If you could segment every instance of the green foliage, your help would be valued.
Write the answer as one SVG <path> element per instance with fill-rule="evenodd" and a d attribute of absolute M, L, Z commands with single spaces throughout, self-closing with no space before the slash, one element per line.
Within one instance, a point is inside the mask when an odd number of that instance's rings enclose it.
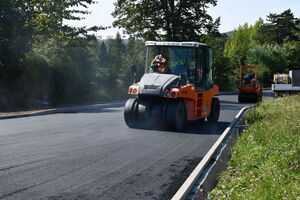
<path fill-rule="evenodd" d="M 157 0 L 144 0 L 140 1 L 124 0 L 118 0 L 115 4 L 115 11 L 113 12 L 113 16 L 118 19 L 114 23 L 114 25 L 125 29 L 127 34 L 137 36 L 146 40 L 156 40 L 179 41 L 197 41 L 203 33 L 214 33 L 218 32 L 218 27 L 220 23 L 220 19 L 213 21 L 212 17 L 206 12 L 207 8 L 211 5 L 216 6 L 216 0 L 211 0 L 201 1 L 203 0 L 187 1 L 175 0 L 171 1 L 165 0 L 161 1 Z"/>
<path fill-rule="evenodd" d="M 89 41 L 89 44 L 85 44 L 84 40 L 80 42 L 72 43 L 70 42 L 63 46 L 55 41 L 49 41 L 42 46 L 36 47 L 28 56 L 29 64 L 36 62 L 39 62 L 41 67 L 45 67 L 47 73 L 39 73 L 39 80 L 35 81 L 34 86 L 31 91 L 32 94 L 36 94 L 33 99 L 36 99 L 45 101 L 49 101 L 54 104 L 81 102 L 88 100 L 95 85 L 95 80 L 94 75 L 95 73 L 96 61 L 92 55 L 92 50 L 94 50 L 92 44 L 97 43 L 96 39 Z M 40 63 L 40 59 L 41 60 L 45 63 Z M 31 70 L 34 70 L 33 66 Z M 32 74 L 32 71 L 28 72 Z M 37 90 L 34 89 L 36 86 Z"/>
<path fill-rule="evenodd" d="M 246 65 L 245 61 L 247 52 L 253 47 L 258 44 L 259 44 L 258 38 L 260 38 L 260 28 L 263 22 L 260 18 L 255 24 L 254 26 L 249 26 L 247 23 L 242 26 L 241 26 L 235 31 L 234 32 L 225 45 L 224 54 L 227 57 L 229 57 L 233 65 Z"/>
<path fill-rule="evenodd" d="M 97 76 L 98 83 L 101 84 L 102 88 L 98 87 L 98 89 L 115 99 L 127 97 L 127 92 L 128 86 L 133 83 L 133 76 L 131 72 L 131 65 L 137 65 L 138 78 L 140 78 L 144 71 L 145 48 L 143 40 L 139 40 L 132 37 L 129 38 L 126 43 L 122 40 L 119 33 L 117 33 L 116 38 L 107 40 L 101 43 L 100 48 L 99 59 L 99 63 L 105 63 L 105 65 L 100 65 L 95 69 L 99 72 Z"/>
<path fill-rule="evenodd" d="M 109 81 L 109 84 L 112 88 L 120 86 L 117 84 L 121 84 L 121 82 L 120 77 L 123 65 L 123 58 L 125 51 L 125 46 L 123 42 L 119 33 L 118 32 L 115 39 L 110 39 L 107 41 L 108 51 L 108 52 L 110 56 L 110 60 L 109 67 L 110 65 L 109 71 L 110 77 L 108 81 Z"/>
<path fill-rule="evenodd" d="M 253 47 L 259 44 L 259 41 L 261 37 L 260 27 L 262 26 L 264 20 L 259 19 L 254 26 L 250 26 L 247 24 L 245 24 L 233 32 L 229 38 L 224 35 L 220 36 L 215 35 L 209 36 L 212 38 L 207 40 L 207 35 L 206 37 L 202 37 L 206 43 L 213 47 L 214 55 L 214 60 L 213 65 L 215 82 L 219 85 L 222 90 L 226 90 L 235 88 L 238 71 L 240 65 L 245 65 L 246 57 L 248 51 Z"/>
<path fill-rule="evenodd" d="M 264 36 L 263 38 L 265 43 L 272 43 L 283 44 L 284 42 L 293 41 L 299 41 L 299 34 L 297 37 L 297 32 L 299 33 L 300 29 L 296 26 L 300 24 L 300 20 L 294 17 L 294 15 L 291 11 L 290 9 L 287 10 L 279 14 L 272 14 L 272 13 L 267 16 L 267 20 L 269 23 L 264 24 L 262 27 L 262 31 L 264 32 Z"/>
<path fill-rule="evenodd" d="M 35 17 L 31 20 L 34 25 L 35 23 L 35 40 L 37 41 L 46 39 L 50 37 L 56 37 L 57 39 L 66 40 L 80 36 L 89 36 L 88 32 L 93 31 L 104 29 L 104 27 L 100 26 L 95 26 L 87 28 L 85 27 L 78 27 L 80 28 L 71 27 L 62 21 L 69 20 L 80 20 L 85 18 L 83 17 L 78 17 L 78 15 L 84 16 L 90 13 L 85 9 L 91 4 L 96 3 L 92 0 L 75 0 L 55 1 L 53 0 L 49 2 L 49 0 L 31 0 L 34 7 Z M 79 6 L 83 9 L 75 9 L 75 7 Z"/>
<path fill-rule="evenodd" d="M 219 34 L 221 35 L 205 35 L 201 37 L 201 41 L 207 44 L 212 47 L 213 51 L 213 65 L 212 63 L 213 75 L 214 83 L 218 85 L 219 85 L 220 89 L 224 91 L 225 90 L 229 90 L 234 88 L 235 82 L 231 80 L 235 80 L 234 73 L 234 68 L 232 68 L 230 64 L 230 60 L 226 57 L 224 57 L 224 53 L 225 43 L 227 42 L 228 38 L 225 34 L 223 35 Z"/>
<path fill-rule="evenodd" d="M 144 73 L 145 69 L 145 59 L 146 55 L 144 42 L 133 37 L 129 37 L 127 45 L 126 44 L 125 49 L 126 53 L 123 60 L 124 62 L 123 66 L 124 65 L 121 78 L 122 79 L 124 84 L 127 86 L 131 85 L 133 80 L 133 75 L 131 71 L 131 66 L 135 65 L 137 68 L 137 78 L 139 81 L 141 77 Z"/>
<path fill-rule="evenodd" d="M 133 36 L 124 41 L 118 33 L 114 39 L 99 42 L 94 35 L 89 35 L 90 31 L 104 29 L 100 26 L 75 28 L 69 26 L 63 21 L 70 20 L 81 20 L 85 14 L 89 14 L 87 7 L 95 2 L 91 0 L 67 0 L 63 1 L 53 0 L 12 0 L 8 1 L 2 0 L 0 6 L 0 109 L 38 106 L 37 101 L 48 102 L 54 104 L 77 103 L 107 99 L 120 99 L 126 96 L 128 86 L 133 82 L 133 77 L 130 67 L 136 65 L 139 79 L 144 72 L 145 59 L 144 40 L 201 41 L 213 47 L 213 66 L 214 80 L 223 91 L 234 88 L 237 70 L 239 65 L 246 64 L 258 65 L 263 82 L 269 85 L 273 72 L 286 72 L 291 68 L 299 68 L 300 59 L 299 28 L 299 20 L 288 10 L 280 14 L 270 14 L 265 24 L 260 18 L 254 26 L 245 25 L 240 27 L 229 36 L 218 34 L 219 19 L 214 21 L 206 12 L 207 7 L 216 5 L 217 0 L 182 1 L 178 0 L 171 1 L 145 0 L 140 1 L 122 0 L 116 1 L 114 15 L 117 19 L 113 24 L 125 29 L 126 33 Z"/>
<path fill-rule="evenodd" d="M 73 28 L 63 24 L 63 20 L 80 20 L 73 14 L 87 14 L 86 10 L 81 10 L 71 9 L 75 6 L 81 6 L 85 8 L 90 4 L 95 3 L 91 0 L 70 0 L 64 1 L 32 0 L 27 1 L 19 0 L 13 0 L 9 1 L 0 1 L 0 82 L 1 86 L 0 95 L 0 108 L 17 107 L 25 107 L 33 104 L 37 100 L 53 100 L 53 103 L 58 102 L 71 102 L 74 97 L 79 91 L 85 94 L 90 86 L 90 78 L 94 68 L 94 63 L 91 62 L 89 42 L 93 40 L 93 36 L 88 35 L 88 31 L 101 29 L 101 27 L 81 28 Z M 84 94 L 79 97 L 85 97 Z"/>
<path fill-rule="evenodd" d="M 280 14 L 269 14 L 267 19 L 268 23 L 264 23 L 262 19 L 259 19 L 254 26 L 248 26 L 248 23 L 241 26 L 234 32 L 225 45 L 224 54 L 230 61 L 231 68 L 235 68 L 235 73 L 237 76 L 239 66 L 249 64 L 258 66 L 259 70 L 259 79 L 265 86 L 269 86 L 272 82 L 273 73 L 287 73 L 290 69 L 299 69 L 300 57 L 300 44 L 298 35 L 299 31 L 298 25 L 300 21 L 294 17 L 294 16 L 289 9 Z"/>
<path fill-rule="evenodd" d="M 34 28 L 31 22 L 32 17 L 29 4 L 25 4 L 24 2 L 16 0 L 10 1 L 0 1 L 0 70 L 1 80 L 14 79 L 18 77 L 21 72 L 21 63 L 24 59 L 24 53 L 30 51 L 31 47 L 32 36 Z"/>
<path fill-rule="evenodd" d="M 278 73 L 287 73 L 291 69 L 300 69 L 300 48 L 294 45 L 288 44 L 281 45 L 274 44 L 276 45 L 266 45 L 256 46 L 251 49 L 247 52 L 247 63 L 259 66 L 259 79 L 266 85 L 270 85 L 272 82 L 273 74 Z"/>
<path fill-rule="evenodd" d="M 300 153 L 299 143 L 300 117 L 300 95 L 265 101 L 253 109 L 247 114 L 245 119 L 248 127 L 238 140 L 233 150 L 232 159 L 229 163 L 228 169 L 221 175 L 218 186 L 212 192 L 212 199 L 247 199 L 251 200 L 262 199 L 297 199 L 300 195 L 300 189 L 299 185 L 300 171 L 299 165 L 300 161 L 299 157 Z"/>

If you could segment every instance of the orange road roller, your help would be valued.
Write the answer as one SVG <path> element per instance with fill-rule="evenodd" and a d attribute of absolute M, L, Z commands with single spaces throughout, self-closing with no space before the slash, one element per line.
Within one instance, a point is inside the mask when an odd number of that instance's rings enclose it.
<path fill-rule="evenodd" d="M 258 70 L 257 66 L 240 66 L 240 71 L 238 85 L 238 91 L 239 89 L 238 97 L 238 101 L 241 102 L 251 102 L 255 103 L 262 100 L 262 96 L 263 88 L 258 79 L 257 70 Z"/>
<path fill-rule="evenodd" d="M 209 123 L 218 121 L 220 110 L 220 104 L 219 100 L 216 96 L 219 92 L 219 87 L 213 84 L 212 75 L 212 48 L 205 44 L 196 42 L 165 42 L 147 41 L 146 44 L 147 49 L 146 56 L 145 72 L 140 81 L 136 82 L 136 67 L 132 66 L 132 71 L 135 76 L 135 83 L 128 88 L 128 94 L 134 96 L 126 101 L 124 111 L 124 116 L 127 126 L 131 128 L 148 128 L 159 129 L 163 127 L 178 130 L 182 129 L 186 121 L 193 121 L 197 120 L 202 121 L 206 119 Z"/>

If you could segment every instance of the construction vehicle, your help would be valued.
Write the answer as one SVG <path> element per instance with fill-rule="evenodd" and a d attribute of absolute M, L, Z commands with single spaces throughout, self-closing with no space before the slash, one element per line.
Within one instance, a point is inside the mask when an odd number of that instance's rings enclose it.
<path fill-rule="evenodd" d="M 275 95 L 275 97 L 282 96 L 290 95 L 293 94 L 300 93 L 300 70 L 291 70 L 290 69 L 289 74 L 274 74 L 273 83 L 275 84 L 272 84 L 272 90 L 274 91 Z"/>
<path fill-rule="evenodd" d="M 126 124 L 132 128 L 157 128 L 166 127 L 177 130 L 182 129 L 186 121 L 193 121 L 197 120 L 202 121 L 206 119 L 210 122 L 215 122 L 219 119 L 220 105 L 219 99 L 215 97 L 219 92 L 219 87 L 213 84 L 212 77 L 212 48 L 205 44 L 196 42 L 166 42 L 146 41 L 147 51 L 145 73 L 138 83 L 135 77 L 135 83 L 129 87 L 128 94 L 135 96 L 127 100 L 124 111 L 124 116 Z M 166 63 L 164 63 L 166 70 L 159 70 L 160 66 L 154 71 L 152 59 L 163 55 L 166 59 Z M 136 68 L 132 67 L 133 74 L 136 76 Z M 155 66 L 159 65 L 163 63 L 159 63 Z"/>
<path fill-rule="evenodd" d="M 258 80 L 257 69 L 258 71 L 257 66 L 240 66 L 240 71 L 238 83 L 238 101 L 241 102 L 254 102 L 254 103 L 262 100 L 262 94 L 263 88 L 261 84 L 260 84 Z"/>

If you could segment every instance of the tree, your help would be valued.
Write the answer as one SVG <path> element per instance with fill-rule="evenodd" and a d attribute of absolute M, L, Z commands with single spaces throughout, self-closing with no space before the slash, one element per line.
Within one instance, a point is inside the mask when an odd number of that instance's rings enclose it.
<path fill-rule="evenodd" d="M 52 38 L 56 35 L 60 35 L 60 38 L 64 40 L 68 37 L 88 36 L 89 31 L 102 29 L 104 27 L 94 27 L 88 28 L 84 27 L 78 28 L 71 27 L 63 23 L 64 20 L 79 20 L 83 18 L 77 17 L 73 14 L 88 14 L 86 10 L 72 9 L 75 6 L 81 6 L 85 8 L 90 4 L 95 3 L 91 0 L 65 0 L 67 1 L 31 0 L 26 1 L 20 0 L 11 0 L 9 1 L 0 1 L 0 64 L 5 68 L 17 68 L 23 58 L 24 59 L 26 53 L 30 51 L 33 44 L 38 42 L 41 37 Z M 9 75 L 17 75 L 17 70 L 10 70 Z"/>
<path fill-rule="evenodd" d="M 287 10 L 279 14 L 274 14 L 270 13 L 267 17 L 267 19 L 268 23 L 267 23 L 262 26 L 262 30 L 264 33 L 264 39 L 266 43 L 274 43 L 281 44 L 287 41 L 299 41 L 299 35 L 298 37 L 296 33 L 300 31 L 300 29 L 296 26 L 300 24 L 300 20 L 294 17 L 294 15 L 291 11 L 290 9 Z"/>
<path fill-rule="evenodd" d="M 134 79 L 131 69 L 131 66 L 135 65 L 137 68 L 137 80 L 140 80 L 141 76 L 144 74 L 145 70 L 145 55 L 146 57 L 145 45 L 143 41 L 135 38 L 133 37 L 129 37 L 128 42 L 125 47 L 126 49 L 124 57 L 124 65 L 122 75 L 122 79 L 125 86 L 127 87 L 133 83 Z"/>
<path fill-rule="evenodd" d="M 278 73 L 288 73 L 289 70 L 294 69 L 300 69 L 300 48 L 296 46 L 289 44 L 280 45 L 276 44 L 268 44 L 264 45 L 260 45 L 253 48 L 247 53 L 247 63 L 259 66 L 259 72 L 260 80 L 266 85 L 270 85 L 272 82 L 273 74 Z"/>
<path fill-rule="evenodd" d="M 218 85 L 219 85 L 220 89 L 224 91 L 225 90 L 233 89 L 235 84 L 235 80 L 234 71 L 235 68 L 230 65 L 229 58 L 224 56 L 224 51 L 225 45 L 229 37 L 224 34 L 219 34 L 221 35 L 205 35 L 201 37 L 201 41 L 202 41 L 212 47 L 213 51 L 213 63 L 212 65 L 214 82 Z"/>
<path fill-rule="evenodd" d="M 0 82 L 1 86 L 0 93 L 0 108 L 5 107 L 9 104 L 14 107 L 20 106 L 24 107 L 31 98 L 36 94 L 41 94 L 41 92 L 34 91 L 38 85 L 47 85 L 44 80 L 48 80 L 52 78 L 52 68 L 62 77 L 60 84 L 74 82 L 78 83 L 81 89 L 90 88 L 89 80 L 93 67 L 88 45 L 89 41 L 94 40 L 93 35 L 88 35 L 89 31 L 101 29 L 101 27 L 94 27 L 88 28 L 84 27 L 78 28 L 71 27 L 63 23 L 64 20 L 79 20 L 83 17 L 77 17 L 76 14 L 89 14 L 83 9 L 74 9 L 75 6 L 81 6 L 85 8 L 90 4 L 94 3 L 93 0 L 68 0 L 64 1 L 50 0 L 8 0 L 10 1 L 0 0 Z M 61 90 L 60 94 L 72 96 L 76 90 L 70 89 L 65 93 Z M 77 84 L 70 84 L 64 87 L 75 87 Z M 85 94 L 87 90 L 81 90 Z M 41 88 L 36 90 L 42 91 Z M 48 95 L 40 95 L 39 97 Z"/>
<path fill-rule="evenodd" d="M 100 43 L 98 51 L 98 63 L 96 67 L 96 71 L 97 89 L 100 90 L 104 90 L 104 88 L 108 86 L 107 82 L 109 81 L 110 77 L 109 73 L 111 61 L 111 58 L 108 52 L 106 43 L 104 41 L 100 41 Z"/>
<path fill-rule="evenodd" d="M 185 41 L 190 40 L 198 41 L 200 36 L 204 33 L 217 33 L 220 22 L 220 17 L 214 21 L 211 16 L 207 13 L 206 9 L 211 5 L 215 6 L 217 1 L 218 0 L 143 0 L 139 1 L 133 0 L 118 0 L 115 4 L 115 9 L 112 14 L 117 20 L 112 24 L 124 29 L 127 34 L 132 35 L 149 40 L 157 40 L 161 39 L 169 41 Z"/>
<path fill-rule="evenodd" d="M 262 27 L 264 23 L 263 19 L 261 18 L 259 18 L 251 28 L 250 39 L 250 46 L 253 47 L 257 45 L 260 45 L 264 43 L 263 38 L 264 40 L 264 34 L 262 28 Z"/>
<path fill-rule="evenodd" d="M 99 49 L 99 67 L 102 68 L 108 68 L 109 66 L 109 54 L 108 54 L 106 45 L 104 41 L 101 41 Z"/>
<path fill-rule="evenodd" d="M 125 46 L 122 39 L 120 34 L 118 32 L 115 39 L 111 39 L 107 41 L 108 52 L 109 54 L 110 59 L 109 66 L 109 84 L 111 87 L 118 88 L 122 83 L 121 79 L 120 79 L 123 66 L 124 62 L 123 63 L 123 58 L 125 50 Z"/>
<path fill-rule="evenodd" d="M 80 20 L 85 18 L 77 15 L 84 16 L 90 13 L 86 10 L 90 4 L 96 3 L 92 0 L 69 0 L 59 1 L 51 0 L 49 3 L 49 0 L 31 0 L 34 4 L 34 8 L 36 17 L 32 20 L 35 25 L 35 39 L 38 40 L 46 36 L 46 38 L 53 37 L 61 38 L 65 40 L 69 38 L 75 38 L 78 36 L 89 36 L 89 31 L 95 31 L 106 28 L 101 26 L 85 27 L 80 27 L 78 28 L 72 27 L 65 23 L 62 23 L 66 20 Z M 75 8 L 79 6 L 81 7 L 81 9 Z"/>
<path fill-rule="evenodd" d="M 269 14 L 267 19 L 268 23 L 264 23 L 262 19 L 259 19 L 254 26 L 249 26 L 246 24 L 238 28 L 228 40 L 225 46 L 224 55 L 230 59 L 232 65 L 237 69 L 238 65 L 243 65 L 247 64 L 256 65 L 259 67 L 260 78 L 265 85 L 271 85 L 273 73 L 287 73 L 289 69 L 299 68 L 300 57 L 299 34 L 299 19 L 296 19 L 289 9 L 280 14 Z"/>
<path fill-rule="evenodd" d="M 74 14 L 88 14 L 86 10 L 71 9 L 75 6 L 81 6 L 85 8 L 90 4 L 95 3 L 91 0 L 65 0 L 67 1 L 31 0 L 26 1 L 20 0 L 11 0 L 9 1 L 0 1 L 0 64 L 5 68 L 15 68 L 20 63 L 20 59 L 24 59 L 24 55 L 31 50 L 32 45 L 36 40 L 42 36 L 49 38 L 53 37 L 55 35 L 60 34 L 64 37 L 76 37 L 80 35 L 84 35 L 87 36 L 88 32 L 92 30 L 98 30 L 104 27 L 97 27 L 85 28 L 87 27 L 76 28 L 63 24 L 63 20 L 79 20 L 82 18 L 74 16 Z M 16 75 L 16 72 L 12 73 Z"/>
<path fill-rule="evenodd" d="M 31 48 L 32 36 L 34 28 L 31 22 L 33 17 L 26 4 L 21 1 L 14 0 L 10 1 L 0 1 L 0 67 L 2 78 L 15 78 L 21 73 L 20 68 L 20 63 L 24 57 L 24 53 L 28 52 Z"/>
<path fill-rule="evenodd" d="M 248 64 L 245 61 L 247 52 L 253 47 L 259 44 L 260 44 L 261 35 L 261 31 L 260 29 L 263 23 L 262 19 L 259 19 L 255 24 L 254 26 L 249 26 L 247 23 L 242 26 L 238 26 L 240 27 L 232 33 L 234 34 L 230 37 L 225 45 L 224 54 L 225 56 L 230 58 L 231 60 L 232 65 L 243 65 Z"/>
<path fill-rule="evenodd" d="M 233 34 L 226 43 L 224 52 L 225 56 L 231 58 L 231 59 L 233 62 L 233 64 L 239 65 L 243 65 L 246 63 L 244 63 L 246 56 L 247 51 L 249 50 L 251 46 L 250 47 L 251 42 L 250 41 L 251 27 L 248 26 L 248 24 L 244 24 L 244 25 L 239 27 Z"/>

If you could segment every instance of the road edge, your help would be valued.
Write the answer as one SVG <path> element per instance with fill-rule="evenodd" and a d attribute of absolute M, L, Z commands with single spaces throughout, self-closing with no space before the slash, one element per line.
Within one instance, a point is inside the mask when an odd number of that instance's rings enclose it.
<path fill-rule="evenodd" d="M 242 121 L 242 119 L 247 111 L 252 107 L 248 106 L 241 109 L 234 119 L 221 135 L 190 175 L 172 198 L 172 200 L 195 199 L 205 199 L 208 192 L 214 188 L 217 183 L 217 178 L 220 173 L 226 169 L 227 163 L 230 159 L 231 149 L 234 144 L 235 140 L 244 127 Z"/>
<path fill-rule="evenodd" d="M 78 106 L 64 107 L 60 108 L 56 108 L 40 111 L 36 111 L 31 113 L 25 114 L 8 115 L 0 116 L 0 120 L 10 119 L 27 117 L 31 117 L 36 116 L 53 114 L 64 113 L 73 113 L 85 111 L 94 110 L 112 107 L 123 106 L 124 106 L 125 102 L 126 101 L 119 101 L 121 102 L 107 103 L 96 104 L 90 105 Z"/>

